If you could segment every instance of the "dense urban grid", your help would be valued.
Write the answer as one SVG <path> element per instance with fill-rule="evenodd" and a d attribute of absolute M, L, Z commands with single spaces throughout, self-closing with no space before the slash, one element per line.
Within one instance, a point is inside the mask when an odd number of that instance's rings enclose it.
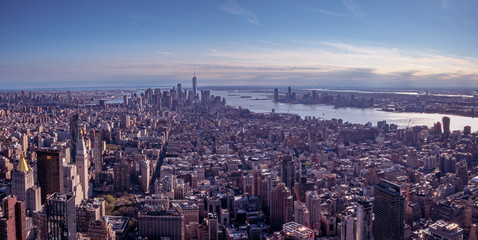
<path fill-rule="evenodd" d="M 325 120 L 288 114 L 273 113 L 261 114 L 227 105 L 225 99 L 213 95 L 207 90 L 199 90 L 194 76 L 192 89 L 185 89 L 179 84 L 171 89 L 146 89 L 141 93 L 134 91 L 41 91 L 0 93 L 0 156 L 1 184 L 0 239 L 210 239 L 425 239 L 477 239 L 478 225 L 478 137 L 468 126 L 461 131 L 450 131 L 450 118 L 445 116 L 433 126 L 416 126 L 404 129 L 384 121 L 373 124 L 353 124 L 337 119 Z M 289 91 L 285 96 L 276 92 L 274 101 L 288 101 L 297 97 Z M 372 100 L 352 101 L 357 107 L 374 105 Z M 124 98 L 122 102 L 112 103 L 107 100 L 119 94 Z M 316 98 L 311 96 L 301 97 L 301 101 Z"/>

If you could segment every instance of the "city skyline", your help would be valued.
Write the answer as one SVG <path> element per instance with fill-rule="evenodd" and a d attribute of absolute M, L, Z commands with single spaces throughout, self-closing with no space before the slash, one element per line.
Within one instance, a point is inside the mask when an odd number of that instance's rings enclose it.
<path fill-rule="evenodd" d="M 1 2 L 0 15 L 0 81 L 3 89 L 29 87 L 125 87 L 155 85 L 171 85 L 179 82 L 189 89 L 194 69 L 201 86 L 345 86 L 419 88 L 433 87 L 478 87 L 478 50 L 475 45 L 478 39 L 478 18 L 474 12 L 478 7 L 478 3 L 471 1 L 456 3 L 449 1 L 362 2 L 358 1 L 303 1 L 299 3 L 283 1 L 241 1 L 228 0 L 207 2 L 161 2 L 147 1 L 140 3 L 72 3 L 57 1 L 24 4 L 9 2 Z"/>
<path fill-rule="evenodd" d="M 274 98 L 257 98 L 268 93 L 257 91 L 221 91 L 184 89 L 179 82 L 175 88 L 146 88 L 144 92 L 119 90 L 61 91 L 0 91 L 0 121 L 3 130 L 0 136 L 0 198 L 3 204 L 0 214 L 0 239 L 153 239 L 168 238 L 174 240 L 265 239 L 269 240 L 290 239 L 417 239 L 439 238 L 476 240 L 478 229 L 478 122 L 473 120 L 478 116 L 478 98 L 429 92 L 419 95 L 357 91 L 296 91 L 291 88 L 286 92 L 277 90 Z M 264 106 L 271 102 L 266 111 L 256 111 L 254 101 Z M 370 111 L 381 111 L 387 115 L 374 119 Z M 235 98 L 249 103 L 243 107 L 233 104 Z M 321 107 L 333 108 L 333 115 L 328 115 Z M 312 115 L 301 117 L 299 109 Z M 282 111 L 279 105 L 287 105 L 287 111 Z M 407 116 L 405 124 L 398 119 Z M 418 123 L 424 118 L 429 118 L 426 123 Z M 456 126 L 461 121 L 467 125 Z"/>

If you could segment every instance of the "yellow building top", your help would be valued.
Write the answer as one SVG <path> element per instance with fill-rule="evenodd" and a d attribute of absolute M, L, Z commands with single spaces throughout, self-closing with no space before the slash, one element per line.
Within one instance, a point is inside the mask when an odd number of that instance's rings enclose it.
<path fill-rule="evenodd" d="M 28 165 L 24 157 L 23 152 L 21 153 L 21 157 L 17 167 L 17 171 L 23 172 L 27 172 L 29 169 Z"/>

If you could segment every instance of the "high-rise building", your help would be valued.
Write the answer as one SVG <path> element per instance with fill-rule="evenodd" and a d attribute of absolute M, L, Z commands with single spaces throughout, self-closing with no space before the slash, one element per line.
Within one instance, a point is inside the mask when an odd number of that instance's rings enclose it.
<path fill-rule="evenodd" d="M 272 189 L 274 189 L 280 183 L 280 179 L 275 172 L 270 174 L 268 172 L 260 182 L 259 194 L 261 199 L 262 206 L 265 214 L 269 215 L 270 217 L 270 211 L 271 195 Z"/>
<path fill-rule="evenodd" d="M 209 239 L 212 240 L 218 240 L 218 221 L 217 214 L 213 213 L 208 213 L 208 217 L 207 222 L 208 220 Z"/>
<path fill-rule="evenodd" d="M 90 224 L 94 222 L 102 219 L 105 215 L 105 200 L 100 198 L 91 198 L 83 200 L 80 204 L 76 204 L 76 223 L 78 232 L 87 232 Z"/>
<path fill-rule="evenodd" d="M 28 149 L 28 135 L 25 133 L 24 132 L 21 136 L 21 140 L 22 150 L 23 152 L 27 153 Z"/>
<path fill-rule="evenodd" d="M 298 201 L 294 201 L 294 221 L 302 225 L 308 226 L 310 223 L 310 213 L 306 206 L 307 205 L 303 203 Z"/>
<path fill-rule="evenodd" d="M 440 134 L 442 133 L 442 129 L 441 124 L 440 122 L 436 122 L 435 124 L 434 122 L 433 132 L 436 134 Z"/>
<path fill-rule="evenodd" d="M 68 240 L 72 240 L 76 239 L 76 220 L 75 197 L 73 194 L 66 194 L 55 193 L 47 195 L 45 206 L 47 218 L 47 227 L 48 239 Z"/>
<path fill-rule="evenodd" d="M 466 137 L 468 135 L 471 134 L 471 126 L 467 125 L 466 127 L 465 125 L 463 132 Z"/>
<path fill-rule="evenodd" d="M 127 95 L 124 95 L 123 98 L 123 103 L 125 107 L 129 105 L 129 99 Z"/>
<path fill-rule="evenodd" d="M 400 186 L 388 181 L 381 179 L 379 184 L 375 186 L 374 191 L 375 200 L 374 201 L 373 211 L 375 216 L 373 224 L 374 239 L 378 240 L 387 239 L 403 239 L 405 220 L 405 199 L 400 190 Z"/>
<path fill-rule="evenodd" d="M 305 195 L 305 200 L 306 206 L 309 210 L 310 214 L 310 224 L 312 229 L 315 230 L 319 230 L 321 225 L 321 200 L 317 192 L 318 191 L 307 191 Z"/>
<path fill-rule="evenodd" d="M 95 169 L 94 167 L 95 183 L 100 185 L 101 181 L 101 176 L 103 165 L 102 152 L 103 154 L 101 135 L 100 131 L 95 131 L 94 140 L 94 161 Z"/>
<path fill-rule="evenodd" d="M 151 176 L 150 175 L 150 161 L 148 160 L 142 160 L 140 163 L 141 182 L 141 185 L 145 193 L 149 193 L 150 183 Z"/>
<path fill-rule="evenodd" d="M 130 116 L 126 114 L 125 114 L 121 116 L 120 126 L 122 129 L 126 129 L 130 127 L 130 121 L 131 123 Z"/>
<path fill-rule="evenodd" d="M 194 77 L 193 75 L 192 82 L 193 89 L 194 99 L 197 95 L 197 77 L 195 75 L 195 71 L 194 73 Z"/>
<path fill-rule="evenodd" d="M 37 150 L 37 174 L 38 184 L 41 189 L 41 202 L 44 202 L 47 194 L 51 194 L 56 192 L 60 193 L 63 189 L 63 164 L 62 159 L 60 159 L 60 150 Z"/>
<path fill-rule="evenodd" d="M 272 231 L 280 231 L 283 224 L 288 222 L 293 221 L 293 198 L 290 190 L 286 187 L 284 183 L 280 183 L 277 187 L 272 190 L 271 194 L 270 217 L 270 226 Z"/>
<path fill-rule="evenodd" d="M 27 163 L 22 152 L 21 155 L 20 160 L 18 164 L 16 169 L 12 171 L 12 194 L 16 195 L 18 200 L 21 201 L 26 201 L 27 197 L 26 192 L 28 188 L 33 187 L 34 183 L 33 169 L 30 168 Z"/>
<path fill-rule="evenodd" d="M 294 187 L 295 181 L 295 170 L 293 161 L 291 156 L 282 156 L 281 172 L 282 182 L 290 189 L 292 189 Z"/>
<path fill-rule="evenodd" d="M 38 211 L 33 212 L 32 214 L 33 222 L 34 226 L 36 226 L 36 230 L 37 240 L 46 240 L 48 239 L 47 222 L 47 218 L 46 213 L 44 208 L 43 208 Z"/>
<path fill-rule="evenodd" d="M 76 161 L 75 156 L 76 158 L 76 151 L 78 139 L 80 134 L 79 120 L 79 116 L 77 113 L 70 118 L 70 133 L 71 149 L 70 147 L 71 160 L 74 164 Z"/>
<path fill-rule="evenodd" d="M 130 166 L 128 160 L 125 158 L 120 157 L 116 159 L 113 169 L 114 175 L 114 190 L 117 192 L 129 191 L 131 187 L 130 180 Z"/>
<path fill-rule="evenodd" d="M 443 133 L 447 135 L 450 135 L 451 131 L 450 130 L 450 118 L 446 116 L 445 115 L 442 119 L 443 125 Z"/>
<path fill-rule="evenodd" d="M 317 133 L 312 129 L 311 128 L 308 132 L 308 146 L 309 152 L 315 152 L 318 146 L 317 137 L 318 139 Z"/>
<path fill-rule="evenodd" d="M 353 240 L 358 238 L 355 238 L 356 232 L 356 228 L 355 230 L 356 224 L 356 220 L 353 216 L 352 214 L 347 214 L 343 215 L 341 214 L 339 215 L 340 221 L 337 225 L 337 233 L 340 237 L 341 240 Z"/>
<path fill-rule="evenodd" d="M 3 217 L 0 217 L 0 239 L 12 239 L 25 240 L 27 231 L 26 227 L 25 214 L 25 202 L 17 200 L 17 197 L 13 195 L 9 195 L 3 199 Z"/>
<path fill-rule="evenodd" d="M 83 191 L 83 196 L 75 196 L 84 199 L 88 198 L 89 183 L 88 170 L 88 157 L 83 136 L 80 136 L 79 139 L 76 151 L 76 162 L 77 174 L 79 175 L 80 181 Z"/>
<path fill-rule="evenodd" d="M 80 179 L 78 176 L 77 166 L 74 164 L 66 164 L 63 168 L 63 193 L 72 193 L 76 196 L 75 201 L 76 205 L 80 204 L 83 198 L 84 194 L 82 186 L 80 183 Z"/>
<path fill-rule="evenodd" d="M 360 200 L 359 199 L 357 208 L 356 227 L 356 239 L 368 240 L 372 240 L 373 238 L 373 202 L 369 200 Z"/>
<path fill-rule="evenodd" d="M 456 158 L 450 154 L 445 153 L 441 153 L 439 157 L 439 168 L 442 173 L 446 173 L 448 172 L 455 173 L 456 171 Z"/>
<path fill-rule="evenodd" d="M 177 98 L 181 100 L 182 98 L 183 93 L 182 92 L 182 86 L 179 82 L 177 85 Z"/>
<path fill-rule="evenodd" d="M 279 101 L 279 97 L 278 88 L 275 88 L 274 91 L 274 102 L 278 102 Z"/>
<path fill-rule="evenodd" d="M 21 157 L 16 169 L 12 171 L 12 188 L 11 193 L 17 196 L 18 201 L 25 201 L 26 210 L 30 210 L 34 211 L 38 209 L 41 204 L 41 199 L 39 195 L 39 189 L 34 187 L 34 170 L 29 167 L 22 152 Z"/>

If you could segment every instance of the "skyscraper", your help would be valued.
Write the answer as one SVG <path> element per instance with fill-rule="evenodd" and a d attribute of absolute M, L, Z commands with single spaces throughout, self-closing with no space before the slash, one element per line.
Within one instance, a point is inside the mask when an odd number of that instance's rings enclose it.
<path fill-rule="evenodd" d="M 70 132 L 71 148 L 70 152 L 71 156 L 71 162 L 75 163 L 76 161 L 75 156 L 76 158 L 76 149 L 79 136 L 80 132 L 79 125 L 79 116 L 77 113 L 70 118 Z"/>
<path fill-rule="evenodd" d="M 309 209 L 310 213 L 310 220 L 311 228 L 314 230 L 320 230 L 321 224 L 321 220 L 322 216 L 321 211 L 321 199 L 317 192 L 318 191 L 307 191 L 305 195 L 305 201 L 307 209 Z"/>
<path fill-rule="evenodd" d="M 21 153 L 21 157 L 16 169 L 12 171 L 12 194 L 17 196 L 18 201 L 26 201 L 27 198 L 26 193 L 29 188 L 33 187 L 34 183 L 34 180 L 33 171 L 28 165 L 24 157 L 23 153 Z"/>
<path fill-rule="evenodd" d="M 467 125 L 466 127 L 465 125 L 463 132 L 466 137 L 468 135 L 471 134 L 471 126 Z"/>
<path fill-rule="evenodd" d="M 142 160 L 140 163 L 141 182 L 141 185 L 145 193 L 149 193 L 150 183 L 151 176 L 150 175 L 150 161 L 148 160 Z"/>
<path fill-rule="evenodd" d="M 275 88 L 274 91 L 274 102 L 278 102 L 279 101 L 279 97 L 278 88 Z"/>
<path fill-rule="evenodd" d="M 126 129 L 130 127 L 131 119 L 129 115 L 127 114 L 125 114 L 121 116 L 120 126 L 122 129 Z"/>
<path fill-rule="evenodd" d="M 358 203 L 357 209 L 356 232 L 356 239 L 368 240 L 372 240 L 373 238 L 373 202 L 368 200 L 359 200 Z"/>
<path fill-rule="evenodd" d="M 74 164 L 66 164 L 63 168 L 63 193 L 72 193 L 76 196 L 75 200 L 75 204 L 80 204 L 83 199 L 84 194 L 83 191 L 82 185 L 80 183 L 80 179 L 78 176 L 77 166 Z"/>
<path fill-rule="evenodd" d="M 45 207 L 46 207 L 48 239 L 55 239 L 62 240 L 66 239 L 70 240 L 76 239 L 76 215 L 75 200 L 75 196 L 71 194 L 66 194 L 54 193 L 47 196 Z"/>
<path fill-rule="evenodd" d="M 40 189 L 35 187 L 34 186 L 34 173 L 33 169 L 29 167 L 22 152 L 21 157 L 16 169 L 12 173 L 12 189 L 11 191 L 13 195 L 16 195 L 19 201 L 24 201 L 26 209 L 35 211 L 41 206 L 39 194 Z"/>
<path fill-rule="evenodd" d="M 218 222 L 217 215 L 212 213 L 208 213 L 208 218 L 207 220 L 208 224 L 209 236 L 209 240 L 218 240 Z"/>
<path fill-rule="evenodd" d="M 442 119 L 443 125 L 443 131 L 446 135 L 450 135 L 451 131 L 450 130 L 450 118 L 446 116 L 445 115 Z"/>
<path fill-rule="evenodd" d="M 125 107 L 129 105 L 129 100 L 127 95 L 124 95 L 123 98 L 123 103 Z"/>
<path fill-rule="evenodd" d="M 22 151 L 26 153 L 28 150 L 28 138 L 29 138 L 27 134 L 25 133 L 24 132 L 21 136 L 21 139 Z"/>
<path fill-rule="evenodd" d="M 95 183 L 99 184 L 101 181 L 101 177 L 103 163 L 102 154 L 103 150 L 102 149 L 102 144 L 101 135 L 100 131 L 95 131 L 94 140 L 94 164 L 95 166 L 94 171 L 95 179 Z"/>
<path fill-rule="evenodd" d="M 295 181 L 295 170 L 293 162 L 291 156 L 282 156 L 281 172 L 282 182 L 290 189 L 292 189 L 294 187 Z"/>
<path fill-rule="evenodd" d="M 272 190 L 271 195 L 270 218 L 270 226 L 272 231 L 277 231 L 281 230 L 283 224 L 288 222 L 293 221 L 293 198 L 290 189 L 287 188 L 284 183 L 280 183 L 277 187 Z"/>
<path fill-rule="evenodd" d="M 177 98 L 181 100 L 182 98 L 183 93 L 182 92 L 182 86 L 179 82 L 177 85 Z"/>
<path fill-rule="evenodd" d="M 38 183 L 41 188 L 41 196 L 42 204 L 45 200 L 47 194 L 58 192 L 62 192 L 63 186 L 63 164 L 62 159 L 60 159 L 60 150 L 37 150 L 37 159 Z"/>
<path fill-rule="evenodd" d="M 194 71 L 194 75 L 192 79 L 193 90 L 194 98 L 196 97 L 197 93 L 197 76 L 196 78 L 195 73 Z"/>
<path fill-rule="evenodd" d="M 294 201 L 294 220 L 295 222 L 305 226 L 308 226 L 310 223 L 310 213 L 306 206 L 307 205 L 303 203 L 298 201 Z"/>
<path fill-rule="evenodd" d="M 400 191 L 400 186 L 388 181 L 381 179 L 379 184 L 375 186 L 374 193 L 375 197 L 373 210 L 375 218 L 373 224 L 374 239 L 378 240 L 387 239 L 403 239 L 405 219 L 405 198 Z"/>
<path fill-rule="evenodd" d="M 130 178 L 130 165 L 127 159 L 122 157 L 117 157 L 113 168 L 114 174 L 114 187 L 115 191 L 120 192 L 125 191 L 129 191 L 131 187 Z"/>
<path fill-rule="evenodd" d="M 21 201 L 17 201 L 17 197 L 13 195 L 9 195 L 3 199 L 3 217 L 0 218 L 0 239 L 15 239 L 22 240 L 26 239 L 26 235 L 27 229 L 26 230 L 25 211 L 25 202 Z"/>
<path fill-rule="evenodd" d="M 76 156 L 76 160 L 77 174 L 79 175 L 80 181 L 83 191 L 83 196 L 76 196 L 84 199 L 88 198 L 89 181 L 88 174 L 88 156 L 86 152 L 85 144 L 83 136 L 80 136 L 79 139 L 76 151 L 77 151 Z"/>

